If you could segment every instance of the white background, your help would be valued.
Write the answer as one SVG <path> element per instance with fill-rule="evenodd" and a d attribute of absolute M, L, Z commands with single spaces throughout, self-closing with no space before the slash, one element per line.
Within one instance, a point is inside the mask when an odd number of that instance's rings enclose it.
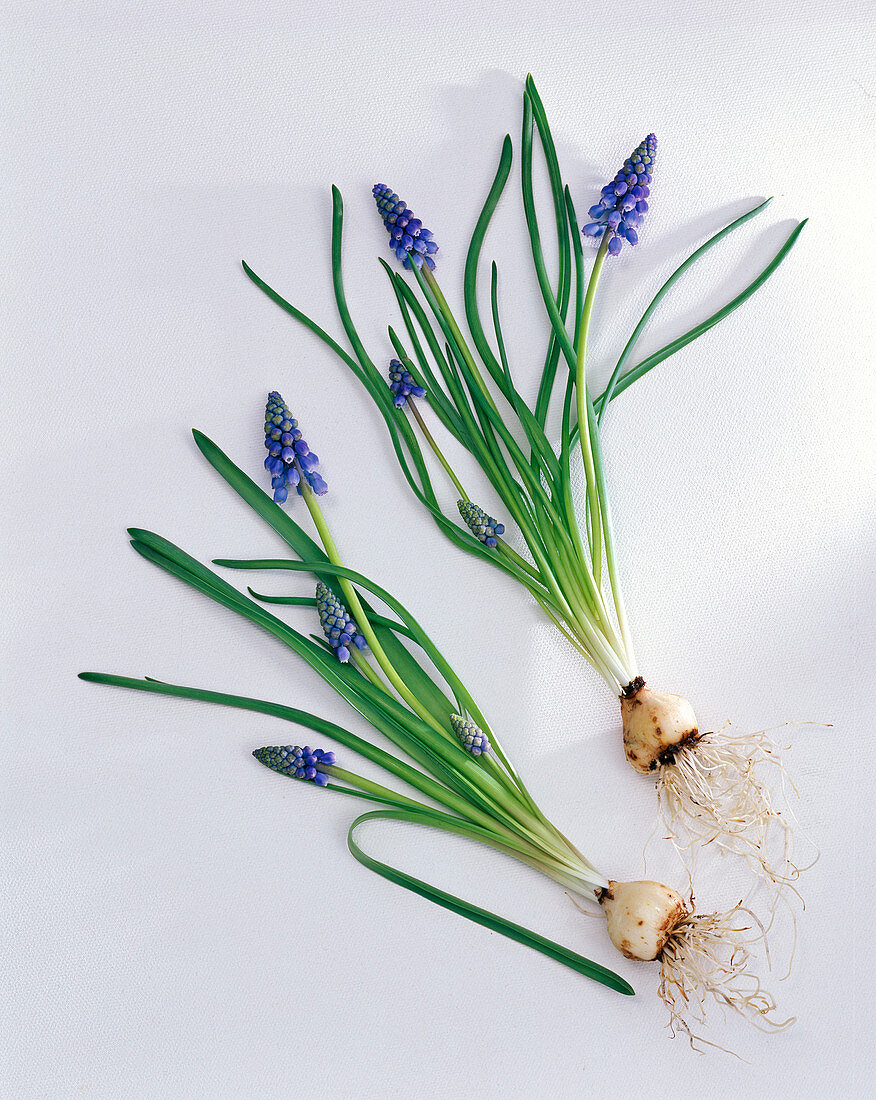
<path fill-rule="evenodd" d="M 5 5 L 3 225 L 6 382 L 3 399 L 4 906 L 3 1091 L 13 1097 L 644 1097 L 862 1095 L 873 982 L 867 922 L 871 880 L 873 589 L 872 336 L 873 23 L 863 3 L 657 3 L 645 13 L 593 3 L 353 4 L 13 0 Z M 654 818 L 654 792 L 622 763 L 616 702 L 513 584 L 445 542 L 405 488 L 378 414 L 343 366 L 244 279 L 241 258 L 331 330 L 339 331 L 329 286 L 329 184 L 346 195 L 348 298 L 375 359 L 388 358 L 385 324 L 398 318 L 375 255 L 390 255 L 369 192 L 376 179 L 391 184 L 439 238 L 443 287 L 459 305 L 464 250 L 508 130 L 518 147 L 522 78 L 535 74 L 580 211 L 650 129 L 661 141 L 652 203 L 639 248 L 607 266 L 592 341 L 593 384 L 603 383 L 632 325 L 660 282 L 693 247 L 764 195 L 777 196 L 770 209 L 713 252 L 666 303 L 641 344 L 648 353 L 739 291 L 801 216 L 812 218 L 791 258 L 745 308 L 619 398 L 606 424 L 605 441 L 627 599 L 643 672 L 652 683 L 690 696 L 704 726 L 797 723 L 778 733 L 800 793 L 796 811 L 822 857 L 800 884 L 806 900 L 791 977 L 781 982 L 792 933 L 780 917 L 770 986 L 797 1026 L 770 1037 L 717 1015 L 708 1037 L 745 1056 L 697 1055 L 665 1032 L 655 967 L 625 962 L 550 881 L 473 845 L 383 826 L 362 835 L 369 850 L 619 969 L 640 991 L 627 1000 L 369 874 L 345 850 L 350 802 L 273 776 L 248 756 L 255 746 L 299 739 L 286 725 L 257 716 L 86 685 L 74 677 L 82 668 L 141 674 L 296 703 L 367 733 L 364 723 L 279 644 L 151 567 L 126 547 L 127 524 L 157 529 L 200 557 L 275 555 L 282 547 L 203 463 L 187 430 L 196 424 L 259 477 L 263 394 L 278 387 L 299 416 L 331 487 L 325 509 L 345 558 L 409 604 L 472 688 L 544 807 L 612 877 L 639 877 Z M 510 355 L 522 387 L 533 394 L 546 330 L 525 245 L 517 164 L 483 256 L 499 261 Z M 747 879 L 730 863 L 702 867 L 700 905 L 731 904 Z M 647 873 L 684 887 L 683 869 L 659 836 L 648 847 Z"/>

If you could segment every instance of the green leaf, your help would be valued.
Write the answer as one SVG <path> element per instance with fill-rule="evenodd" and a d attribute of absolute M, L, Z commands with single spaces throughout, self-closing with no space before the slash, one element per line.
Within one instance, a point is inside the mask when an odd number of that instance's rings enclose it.
<path fill-rule="evenodd" d="M 558 242 L 559 281 L 555 301 L 559 316 L 565 323 L 571 291 L 572 263 L 569 243 L 570 227 L 567 217 L 567 201 L 555 145 L 543 104 L 532 77 L 528 75 L 525 84 L 525 99 L 530 105 L 547 165 L 553 201 Z M 535 419 L 544 426 L 553 387 L 561 346 L 560 337 L 553 330 L 539 388 L 535 409 Z M 538 266 L 541 248 L 532 195 L 532 127 L 524 122 L 524 140 L 528 145 L 525 168 L 522 180 L 527 211 L 527 221 L 532 239 L 534 257 Z M 571 221 L 571 235 L 576 244 L 579 236 L 576 222 Z"/>
<path fill-rule="evenodd" d="M 375 810 L 361 815 L 351 824 L 348 834 L 348 846 L 355 858 L 366 867 L 386 879 L 472 921 L 541 953 L 591 979 L 625 995 L 634 995 L 635 991 L 627 981 L 613 971 L 519 925 L 459 898 L 378 860 L 364 852 L 354 838 L 355 831 L 365 822 L 379 820 L 395 820 L 406 821 L 479 839 L 477 829 L 458 826 L 448 815 L 411 810 Z"/>
<path fill-rule="evenodd" d="M 792 231 L 776 254 L 751 283 L 738 295 L 704 321 L 695 326 L 648 357 L 620 377 L 611 393 L 607 389 L 593 402 L 601 413 L 609 399 L 613 399 L 656 366 L 719 323 L 740 306 L 760 288 L 782 263 L 792 249 L 808 220 L 804 219 Z M 757 210 L 748 213 L 747 217 L 753 216 Z M 683 270 L 679 268 L 676 274 Z"/>
<path fill-rule="evenodd" d="M 464 276 L 464 304 L 466 317 L 474 343 L 486 367 L 503 392 L 507 392 L 508 376 L 495 357 L 485 335 L 477 300 L 477 269 L 484 238 L 509 176 L 513 159 L 511 139 L 506 135 L 503 144 L 498 168 L 492 185 L 476 225 L 467 254 Z"/>
<path fill-rule="evenodd" d="M 700 258 L 726 236 L 762 212 L 772 200 L 769 198 L 724 227 L 697 249 L 675 270 L 658 291 L 638 322 L 623 351 L 604 391 L 599 410 L 600 423 L 608 404 L 611 400 L 619 379 L 637 341 L 661 301 L 681 276 Z"/>

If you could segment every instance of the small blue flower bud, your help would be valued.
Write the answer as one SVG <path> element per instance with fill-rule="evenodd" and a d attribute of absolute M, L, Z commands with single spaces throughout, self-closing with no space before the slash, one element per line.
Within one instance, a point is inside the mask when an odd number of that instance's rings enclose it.
<path fill-rule="evenodd" d="M 272 478 L 273 500 L 281 505 L 287 500 L 289 489 L 299 487 L 302 469 L 312 490 L 322 496 L 328 488 L 324 480 L 316 470 L 318 458 L 309 448 L 294 418 L 278 392 L 272 391 L 268 396 L 265 414 L 265 445 L 268 450 L 265 466 Z"/>
<path fill-rule="evenodd" d="M 458 500 L 458 507 L 460 514 L 474 536 L 487 546 L 494 549 L 497 545 L 497 536 L 504 534 L 505 526 L 489 516 L 478 506 L 469 501 Z"/>
<path fill-rule="evenodd" d="M 328 485 L 318 472 L 312 472 L 308 471 L 305 475 L 308 483 L 312 491 L 318 496 L 325 495 L 328 491 Z"/>
<path fill-rule="evenodd" d="M 379 212 L 390 235 L 390 246 L 404 266 L 410 268 L 412 264 L 420 269 L 424 262 L 430 271 L 435 269 L 435 263 L 432 256 L 439 250 L 430 231 L 422 227 L 422 222 L 414 216 L 403 201 L 385 185 L 377 184 L 371 189 Z"/>
<path fill-rule="evenodd" d="M 252 755 L 267 767 L 283 775 L 315 782 L 318 786 L 326 786 L 329 778 L 322 769 L 329 767 L 335 763 L 335 754 L 318 749 L 302 748 L 298 746 L 284 746 L 282 747 L 266 747 L 255 750 Z"/>
<path fill-rule="evenodd" d="M 395 359 L 390 361 L 388 374 L 390 391 L 395 395 L 394 400 L 395 406 L 400 408 L 405 405 L 407 398 L 411 396 L 422 397 L 426 394 L 425 388 L 418 385 L 410 373 L 399 360 Z"/>
<path fill-rule="evenodd" d="M 351 655 L 347 647 L 351 642 L 360 650 L 366 648 L 366 642 L 344 606 L 333 592 L 322 582 L 318 582 L 316 589 L 317 608 L 321 625 L 327 640 L 341 663 L 347 663 Z"/>
<path fill-rule="evenodd" d="M 487 735 L 473 722 L 453 712 L 450 717 L 451 727 L 464 748 L 475 757 L 490 751 L 491 746 Z"/>
<path fill-rule="evenodd" d="M 600 203 L 589 210 L 589 216 L 595 220 L 583 226 L 582 232 L 585 236 L 596 238 L 609 231 L 608 253 L 613 256 L 619 255 L 624 240 L 633 247 L 638 241 L 637 229 L 649 207 L 647 201 L 656 153 L 657 140 L 654 134 L 650 134 L 626 161 L 612 182 L 602 187 Z"/>

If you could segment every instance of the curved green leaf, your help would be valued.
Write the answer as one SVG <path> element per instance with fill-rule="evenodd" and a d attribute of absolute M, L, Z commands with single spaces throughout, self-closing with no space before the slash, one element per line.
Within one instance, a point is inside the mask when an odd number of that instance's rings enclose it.
<path fill-rule="evenodd" d="M 364 852 L 353 837 L 356 829 L 367 821 L 382 820 L 402 820 L 471 837 L 477 837 L 477 830 L 457 827 L 449 816 L 410 810 L 374 810 L 361 815 L 351 824 L 348 834 L 348 846 L 354 857 L 367 868 L 388 880 L 472 921 L 552 958 L 575 971 L 624 995 L 634 995 L 635 991 L 627 981 L 613 971 L 519 925 L 459 898 L 378 860 Z"/>

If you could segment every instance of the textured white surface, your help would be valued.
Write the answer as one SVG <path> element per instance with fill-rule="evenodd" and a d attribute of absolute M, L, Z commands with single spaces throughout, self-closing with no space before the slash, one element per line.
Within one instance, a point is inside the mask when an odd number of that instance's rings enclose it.
<path fill-rule="evenodd" d="M 575 1097 L 590 1093 L 656 1098 L 862 1095 L 872 986 L 868 809 L 874 727 L 865 682 L 873 664 L 872 259 L 872 20 L 864 3 L 655 3 L 645 15 L 582 2 L 361 6 L 354 3 L 12 0 L 4 6 L 6 103 L 3 225 L 6 382 L 2 408 L 4 633 L 3 1094 L 12 1097 Z M 663 308 L 642 344 L 649 351 L 743 286 L 798 217 L 813 216 L 789 262 L 745 308 L 619 399 L 605 428 L 618 541 L 641 665 L 653 684 L 690 695 L 705 725 L 830 721 L 786 730 L 801 819 L 822 855 L 801 886 L 807 899 L 791 978 L 771 984 L 797 1026 L 772 1038 L 727 1022 L 709 1034 L 747 1057 L 699 1056 L 665 1034 L 653 968 L 627 963 L 551 883 L 472 845 L 381 827 L 364 837 L 372 851 L 618 968 L 641 992 L 626 1000 L 368 874 L 344 850 L 350 804 L 281 780 L 253 764 L 250 749 L 295 735 L 260 717 L 84 685 L 74 675 L 86 667 L 159 677 L 297 703 L 364 731 L 340 701 L 277 644 L 139 560 L 124 544 L 126 523 L 157 529 L 199 556 L 273 554 L 279 545 L 202 463 L 186 430 L 196 424 L 256 471 L 263 392 L 278 386 L 306 427 L 332 489 L 325 508 L 348 561 L 388 586 L 419 615 L 481 701 L 544 806 L 610 874 L 638 877 L 655 807 L 648 786 L 621 762 L 616 705 L 517 589 L 445 543 L 405 489 L 377 415 L 349 373 L 243 278 L 240 257 L 335 332 L 328 259 L 329 183 L 346 194 L 348 296 L 370 347 L 386 356 L 384 324 L 396 315 L 374 257 L 386 248 L 369 192 L 376 178 L 394 186 L 440 238 L 444 289 L 459 302 L 462 255 L 507 129 L 517 141 L 521 79 L 536 75 L 579 208 L 649 129 L 660 137 L 660 163 L 642 246 L 609 269 L 596 323 L 591 363 L 600 382 L 652 291 L 685 253 L 758 196 L 775 193 L 773 207 L 714 253 Z M 516 174 L 484 251 L 500 263 L 511 358 L 532 388 L 545 332 L 526 251 Z M 734 901 L 746 879 L 729 865 L 708 870 L 698 888 L 702 903 Z M 684 887 L 678 864 L 659 838 L 648 849 L 648 873 Z M 789 945 L 785 919 L 776 931 L 779 968 Z"/>

